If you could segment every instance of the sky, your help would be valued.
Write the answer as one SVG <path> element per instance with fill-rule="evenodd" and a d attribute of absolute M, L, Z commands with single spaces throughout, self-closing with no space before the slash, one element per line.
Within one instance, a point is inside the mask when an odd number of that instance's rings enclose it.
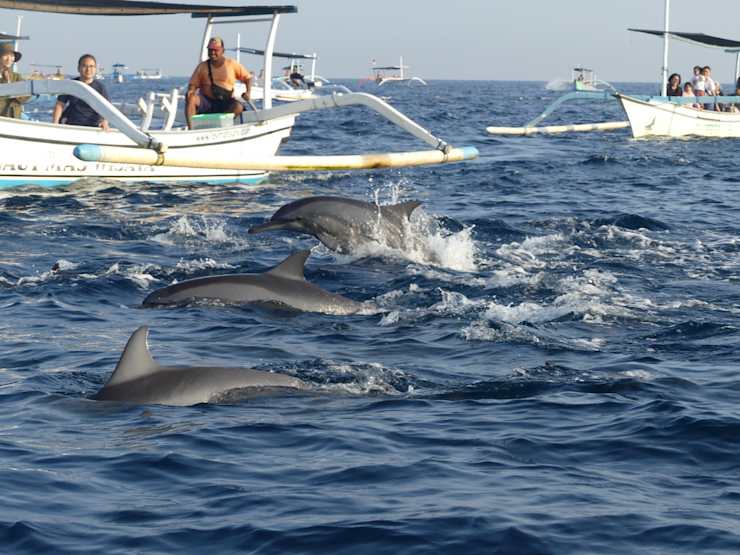
<path fill-rule="evenodd" d="M 660 82 L 664 41 L 660 38 L 631 32 L 627 28 L 663 29 L 665 0 L 455 0 L 295 0 L 299 13 L 281 16 L 275 47 L 276 52 L 318 53 L 317 74 L 331 79 L 371 77 L 374 59 L 378 66 L 398 64 L 402 55 L 407 76 L 417 76 L 429 82 L 442 79 L 548 81 L 555 78 L 569 78 L 576 63 L 594 70 L 597 78 L 610 82 Z M 30 72 L 30 62 L 64 65 L 66 73 L 76 75 L 77 60 L 82 53 L 93 53 L 107 72 L 114 62 L 126 63 L 129 72 L 160 67 L 167 76 L 189 76 L 198 62 L 205 21 L 184 15 L 129 17 L 80 16 L 0 9 L 0 32 L 15 34 L 18 14 L 23 16 L 20 34 L 32 38 L 19 44 L 23 57 L 19 65 L 20 73 Z M 670 30 L 696 32 L 740 41 L 740 0 L 672 0 L 670 6 Z M 669 46 L 669 72 L 678 72 L 686 82 L 694 65 L 711 65 L 713 77 L 726 84 L 733 82 L 737 55 L 671 40 Z M 213 34 L 223 37 L 228 47 L 236 45 L 237 33 L 241 34 L 241 46 L 264 49 L 270 23 L 222 25 Z M 263 59 L 242 54 L 241 61 L 249 69 L 259 73 Z M 250 5 L 246 0 L 213 0 L 212 5 L 233 6 Z M 204 0 L 178 0 L 189 4 L 208 3 Z M 283 60 L 273 62 L 279 67 Z"/>

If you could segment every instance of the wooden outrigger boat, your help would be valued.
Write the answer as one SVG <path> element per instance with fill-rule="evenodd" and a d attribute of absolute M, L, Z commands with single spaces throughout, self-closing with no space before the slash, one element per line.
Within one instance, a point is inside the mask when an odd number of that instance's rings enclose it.
<path fill-rule="evenodd" d="M 304 75 L 304 86 L 296 87 L 289 84 L 290 78 L 285 76 L 272 79 L 271 91 L 272 99 L 288 102 L 311 99 L 326 94 L 347 94 L 352 92 L 348 89 L 315 74 L 316 61 L 318 58 L 316 54 L 303 54 L 272 52 L 272 57 L 290 59 L 290 65 L 286 69 L 292 72 L 295 67 L 300 67 L 300 60 L 312 60 L 311 73 Z M 240 35 L 238 35 L 236 48 L 227 48 L 226 51 L 237 51 L 237 59 L 239 63 L 241 53 L 264 56 L 266 51 L 257 49 L 240 47 Z M 256 101 L 264 100 L 264 87 L 262 83 L 253 83 L 251 90 L 251 100 Z M 240 96 L 247 88 L 238 81 L 235 88 L 235 95 Z"/>
<path fill-rule="evenodd" d="M 740 96 L 666 97 L 666 89 L 668 70 L 668 42 L 671 38 L 710 48 L 720 49 L 737 55 L 735 74 L 733 83 L 737 83 L 740 76 L 740 42 L 697 33 L 669 32 L 669 0 L 665 2 L 665 30 L 660 31 L 629 29 L 633 31 L 664 37 L 664 48 L 661 95 L 649 96 L 577 91 L 566 95 L 557 100 L 533 121 L 521 128 L 489 127 L 485 130 L 492 134 L 513 134 L 556 133 L 570 131 L 603 130 L 629 127 L 634 138 L 658 136 L 663 137 L 678 137 L 691 135 L 711 137 L 740 137 L 740 112 L 718 112 L 694 108 L 686 105 L 697 103 L 702 104 L 720 104 L 724 106 L 740 105 Z M 618 100 L 628 118 L 628 122 L 613 122 L 551 127 L 535 127 L 541 120 L 565 102 L 578 99 L 605 100 Z"/>
<path fill-rule="evenodd" d="M 595 77 L 593 70 L 582 67 L 578 63 L 578 67 L 572 69 L 571 79 L 569 81 L 564 79 L 556 79 L 549 82 L 545 87 L 546 90 L 565 90 L 569 89 L 579 91 L 603 91 L 614 88 L 610 84 Z"/>
<path fill-rule="evenodd" d="M 372 68 L 374 73 L 374 77 L 361 80 L 358 84 L 358 86 L 366 82 L 376 82 L 378 86 L 390 84 L 397 84 L 409 86 L 431 86 L 418 77 L 404 77 L 403 69 L 409 69 L 409 66 L 403 66 L 402 56 L 400 58 L 400 64 L 396 66 L 376 67 Z M 400 75 L 395 75 L 391 76 L 387 75 L 386 71 L 400 71 Z M 414 84 L 415 80 L 419 84 Z"/>
<path fill-rule="evenodd" d="M 377 98 L 366 94 L 331 95 L 272 108 L 269 79 L 265 84 L 265 97 L 262 110 L 242 113 L 238 120 L 228 119 L 226 127 L 188 130 L 174 127 L 179 99 L 177 90 L 162 98 L 150 94 L 141 122 L 137 127 L 126 116 L 132 105 L 119 110 L 91 88 L 78 81 L 43 79 L 0 85 L 0 97 L 70 94 L 81 99 L 112 124 L 110 134 L 98 128 L 63 125 L 0 117 L 0 188 L 31 183 L 52 186 L 95 177 L 151 181 L 178 180 L 213 182 L 261 182 L 272 170 L 312 170 L 365 168 L 436 163 L 470 159 L 478 155 L 475 148 L 454 149 Z M 278 156 L 282 147 L 290 138 L 295 119 L 301 112 L 364 104 L 431 146 L 434 150 L 386 155 L 291 157 Z M 117 0 L 57 0 L 44 2 L 37 0 L 0 0 L 0 8 L 92 15 L 148 15 L 189 12 L 192 17 L 208 18 L 200 58 L 204 58 L 212 27 L 218 17 L 247 17 L 246 21 L 266 21 L 271 23 L 264 60 L 266 76 L 271 74 L 273 46 L 278 22 L 282 14 L 298 12 L 295 6 L 225 7 Z M 156 107 L 163 119 L 161 129 L 150 130 Z M 141 106 L 133 105 L 141 116 Z"/>

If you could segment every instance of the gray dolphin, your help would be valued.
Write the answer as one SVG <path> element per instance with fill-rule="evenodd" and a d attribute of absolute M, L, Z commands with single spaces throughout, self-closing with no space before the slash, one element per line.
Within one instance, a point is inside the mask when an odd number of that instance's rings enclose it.
<path fill-rule="evenodd" d="M 206 299 L 237 303 L 278 303 L 294 309 L 309 312 L 321 312 L 329 314 L 354 314 L 362 308 L 363 304 L 337 294 L 331 293 L 307 281 L 304 276 L 304 264 L 311 251 L 303 250 L 292 255 L 276 266 L 261 274 L 238 274 L 206 277 L 188 280 L 156 290 L 144 299 L 142 306 L 148 306 L 175 303 L 192 299 Z"/>
<path fill-rule="evenodd" d="M 280 374 L 244 368 L 206 367 L 167 367 L 159 365 L 153 360 L 147 345 L 148 327 L 142 326 L 132 334 L 110 379 L 91 399 L 103 401 L 115 401 L 131 403 L 187 406 L 201 403 L 231 401 L 241 398 L 259 396 L 266 393 L 265 388 L 305 388 L 306 384 L 300 379 Z"/>
<path fill-rule="evenodd" d="M 370 242 L 376 242 L 391 248 L 403 250 L 409 248 L 421 250 L 429 260 L 436 261 L 437 257 L 429 248 L 420 235 L 410 224 L 410 217 L 415 208 L 421 205 L 422 201 L 412 201 L 390 206 L 379 206 L 375 204 L 340 197 L 321 196 L 306 198 L 286 204 L 277 211 L 267 223 L 249 229 L 250 234 L 275 230 L 289 230 L 314 236 L 331 250 L 343 254 L 351 254 L 359 247 Z"/>

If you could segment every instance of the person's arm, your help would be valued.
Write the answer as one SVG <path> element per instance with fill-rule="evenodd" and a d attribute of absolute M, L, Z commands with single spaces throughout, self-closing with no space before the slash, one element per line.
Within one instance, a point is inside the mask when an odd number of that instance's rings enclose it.
<path fill-rule="evenodd" d="M 104 117 L 102 121 L 98 126 L 100 127 L 107 133 L 109 133 L 110 132 L 109 123 Z"/>
<path fill-rule="evenodd" d="M 246 91 L 242 94 L 242 98 L 246 101 L 248 102 L 249 101 L 251 96 L 252 80 L 250 76 L 248 75 L 246 80 L 243 81 L 246 87 Z"/>
<path fill-rule="evenodd" d="M 62 115 L 65 104 L 59 101 L 58 100 L 54 108 L 53 115 L 52 123 L 54 124 L 58 124 Z"/>
<path fill-rule="evenodd" d="M 247 90 L 242 94 L 242 98 L 246 101 L 249 101 L 251 96 L 252 81 L 250 72 L 245 69 L 243 65 L 236 63 L 234 68 L 237 79 L 245 84 Z"/>

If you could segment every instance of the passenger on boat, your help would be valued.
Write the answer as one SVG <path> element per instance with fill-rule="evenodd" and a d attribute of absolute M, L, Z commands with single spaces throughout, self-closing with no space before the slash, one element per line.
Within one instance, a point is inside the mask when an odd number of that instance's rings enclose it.
<path fill-rule="evenodd" d="M 291 85 L 295 87 L 300 87 L 306 85 L 303 76 L 299 73 L 299 69 L 296 67 L 293 71 L 290 76 Z"/>
<path fill-rule="evenodd" d="M 694 71 L 694 75 L 691 80 L 694 96 L 699 97 L 705 96 L 705 79 L 702 73 L 702 67 L 696 65 L 693 70 Z"/>
<path fill-rule="evenodd" d="M 19 82 L 24 80 L 22 76 L 10 69 L 13 64 L 21 59 L 21 53 L 16 51 L 12 42 L 2 42 L 0 45 L 0 83 L 6 83 Z M 6 117 L 20 119 L 22 112 L 22 105 L 32 97 L 30 96 L 15 98 L 0 98 L 0 117 Z"/>
<path fill-rule="evenodd" d="M 78 126 L 101 127 L 107 134 L 110 130 L 108 121 L 92 109 L 87 103 L 76 97 L 69 95 L 59 95 L 54 110 L 52 120 L 54 124 L 61 123 Z M 85 54 L 79 59 L 78 66 L 80 76 L 74 79 L 86 84 L 110 102 L 110 97 L 106 87 L 94 78 L 97 70 L 95 57 L 90 54 Z"/>
<path fill-rule="evenodd" d="M 727 104 L 727 111 L 734 112 L 740 112 L 740 104 L 736 103 L 730 103 L 732 104 Z M 734 93 L 735 96 L 740 96 L 740 78 L 738 78 L 738 80 L 736 84 L 736 89 Z"/>
<path fill-rule="evenodd" d="M 679 74 L 675 73 L 669 77 L 667 88 L 667 96 L 683 96 L 683 90 L 681 86 L 681 78 Z"/>
<path fill-rule="evenodd" d="M 717 88 L 714 82 L 710 77 L 711 72 L 711 68 L 707 66 L 703 68 L 702 73 L 705 79 L 705 96 L 717 96 Z M 712 103 L 710 104 L 705 104 L 704 106 L 705 110 L 712 111 L 716 111 L 716 104 Z"/>
<path fill-rule="evenodd" d="M 686 82 L 684 86 L 683 96 L 686 97 L 694 97 L 695 95 L 693 94 L 691 82 Z M 690 104 L 685 105 L 694 108 L 701 109 L 701 104 L 697 103 L 694 103 Z"/>
<path fill-rule="evenodd" d="M 189 118 L 197 114 L 226 113 L 241 114 L 245 106 L 233 96 L 234 86 L 237 80 L 242 81 L 246 86 L 246 91 L 241 95 L 245 101 L 249 101 L 251 93 L 252 81 L 250 74 L 240 63 L 228 58 L 224 57 L 224 43 L 221 38 L 215 37 L 210 39 L 208 46 L 208 60 L 198 65 L 189 81 L 186 97 L 186 116 L 189 130 L 193 128 Z M 201 91 L 197 95 L 196 90 Z"/>

